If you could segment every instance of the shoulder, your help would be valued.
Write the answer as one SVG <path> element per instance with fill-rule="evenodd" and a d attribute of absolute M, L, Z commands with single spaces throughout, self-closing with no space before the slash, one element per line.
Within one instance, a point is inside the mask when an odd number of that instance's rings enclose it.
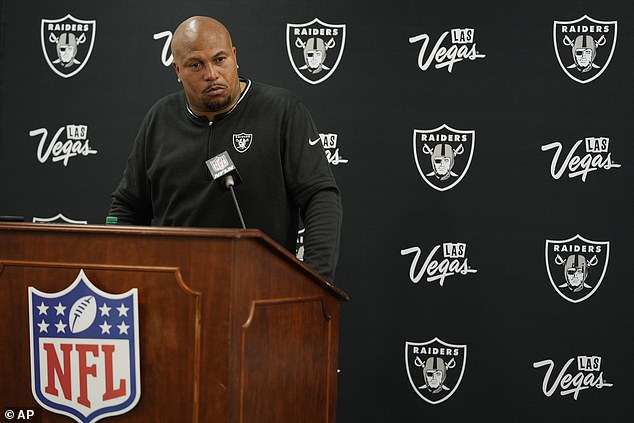
<path fill-rule="evenodd" d="M 250 91 L 251 97 L 257 100 L 290 105 L 300 103 L 296 95 L 288 89 L 258 82 L 252 82 L 251 84 Z"/>
<path fill-rule="evenodd" d="M 157 100 L 150 108 L 150 112 L 159 112 L 165 110 L 170 110 L 178 109 L 186 107 L 186 102 L 184 93 L 181 89 L 180 91 L 169 94 Z"/>
<path fill-rule="evenodd" d="M 166 95 L 156 101 L 150 107 L 147 111 L 143 120 L 144 125 L 153 125 L 158 122 L 162 122 L 173 119 L 181 114 L 179 111 L 186 111 L 186 102 L 184 93 L 181 91 Z"/>
<path fill-rule="evenodd" d="M 169 128 L 179 124 L 183 120 L 182 116 L 186 116 L 186 102 L 184 93 L 180 92 L 176 92 L 164 96 L 155 101 L 147 110 L 140 124 L 139 132 L 146 134 L 155 130 L 161 130 L 165 128 Z"/>

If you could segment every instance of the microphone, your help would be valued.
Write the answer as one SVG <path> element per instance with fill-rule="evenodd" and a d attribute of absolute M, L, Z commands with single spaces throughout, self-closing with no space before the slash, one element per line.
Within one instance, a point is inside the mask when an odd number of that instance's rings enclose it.
<path fill-rule="evenodd" d="M 228 189 L 231 186 L 237 186 L 241 184 L 242 180 L 236 168 L 227 151 L 225 151 L 210 159 L 205 162 L 210 172 L 213 179 L 223 178 L 223 186 Z"/>
<path fill-rule="evenodd" d="M 210 159 L 205 162 L 212 176 L 213 180 L 221 179 L 222 184 L 225 188 L 230 190 L 235 207 L 243 229 L 247 229 L 236 197 L 233 187 L 241 184 L 242 180 L 236 168 L 227 151 L 225 151 Z"/>

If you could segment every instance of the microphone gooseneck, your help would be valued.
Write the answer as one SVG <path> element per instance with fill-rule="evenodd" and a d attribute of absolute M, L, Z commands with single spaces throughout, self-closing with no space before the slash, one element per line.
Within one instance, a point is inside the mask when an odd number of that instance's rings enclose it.
<path fill-rule="evenodd" d="M 235 182 L 232 175 L 227 175 L 224 179 L 225 186 L 230 192 L 232 196 L 233 202 L 237 212 L 242 228 L 246 230 L 246 226 L 236 197 L 235 192 L 233 188 L 235 184 Z"/>
<path fill-rule="evenodd" d="M 225 151 L 205 162 L 214 180 L 219 179 L 223 186 L 231 192 L 232 199 L 240 221 L 242 229 L 246 229 L 246 225 L 244 221 L 240 207 L 235 194 L 234 187 L 242 183 L 242 180 L 236 168 L 227 151 Z"/>

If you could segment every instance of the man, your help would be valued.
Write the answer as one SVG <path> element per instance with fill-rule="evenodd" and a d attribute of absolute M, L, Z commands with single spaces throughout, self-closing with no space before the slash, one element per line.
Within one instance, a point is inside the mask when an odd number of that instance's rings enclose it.
<path fill-rule="evenodd" d="M 172 41 L 173 67 L 184 91 L 165 96 L 151 108 L 141 126 L 121 181 L 114 193 L 109 213 L 124 224 L 182 226 L 240 227 L 239 219 L 230 195 L 219 181 L 213 181 L 204 161 L 226 150 L 234 162 L 244 182 L 235 191 L 247 226 L 260 229 L 290 251 L 295 252 L 300 217 L 305 226 L 304 245 L 304 262 L 329 279 L 333 280 L 338 254 L 342 212 L 340 194 L 330 169 L 317 129 L 305 107 L 288 91 L 238 77 L 236 54 L 229 32 L 221 23 L 211 18 L 196 16 L 186 20 L 175 30 Z"/>

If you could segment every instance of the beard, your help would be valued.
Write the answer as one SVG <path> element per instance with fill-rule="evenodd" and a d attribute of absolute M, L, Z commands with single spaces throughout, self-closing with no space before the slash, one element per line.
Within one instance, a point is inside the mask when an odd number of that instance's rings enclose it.
<path fill-rule="evenodd" d="M 228 106 L 231 102 L 232 101 L 232 97 L 231 96 L 227 96 L 227 98 L 223 100 L 215 102 L 203 102 L 203 106 L 207 112 L 216 112 L 223 109 Z"/>

